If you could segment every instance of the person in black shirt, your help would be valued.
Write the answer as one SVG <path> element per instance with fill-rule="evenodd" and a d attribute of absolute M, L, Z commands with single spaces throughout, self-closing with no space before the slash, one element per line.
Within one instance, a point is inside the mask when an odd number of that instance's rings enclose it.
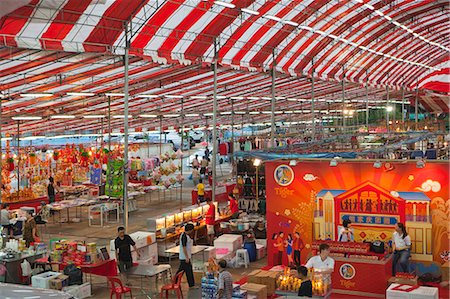
<path fill-rule="evenodd" d="M 312 283 L 310 279 L 308 277 L 308 269 L 304 266 L 300 266 L 298 269 L 299 278 L 302 280 L 301 285 L 298 292 L 298 296 L 302 297 L 312 297 Z"/>
<path fill-rule="evenodd" d="M 47 192 L 50 205 L 51 204 L 55 202 L 56 196 L 56 191 L 59 191 L 57 186 L 56 186 L 54 182 L 54 178 L 53 177 L 49 177 L 49 183 L 47 187 Z"/>
<path fill-rule="evenodd" d="M 127 273 L 133 264 L 131 252 L 131 247 L 132 245 L 139 259 L 140 255 L 133 240 L 129 235 L 125 234 L 125 227 L 118 227 L 118 236 L 115 240 L 115 244 L 116 258 L 118 265 L 122 281 L 125 281 L 125 284 L 130 285 L 128 278 Z"/>

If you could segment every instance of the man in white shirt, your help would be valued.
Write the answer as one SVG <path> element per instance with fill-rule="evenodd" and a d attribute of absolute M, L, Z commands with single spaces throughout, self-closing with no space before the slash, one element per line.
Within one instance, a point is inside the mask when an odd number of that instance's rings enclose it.
<path fill-rule="evenodd" d="M 395 226 L 395 231 L 393 234 L 393 251 L 392 276 L 396 276 L 396 267 L 399 262 L 402 272 L 409 273 L 409 259 L 410 255 L 411 239 L 409 235 L 407 234 L 405 225 L 399 222 Z"/>
<path fill-rule="evenodd" d="M 179 270 L 178 268 L 177 274 L 182 271 L 185 272 L 189 287 L 191 288 L 195 286 L 192 263 L 191 259 L 192 255 L 193 240 L 191 237 L 194 231 L 194 225 L 191 223 L 186 224 L 184 229 L 185 231 L 181 234 L 180 239 L 179 262 L 180 260 Z"/>
<path fill-rule="evenodd" d="M 306 264 L 307 269 L 313 268 L 319 272 L 326 274 L 330 274 L 334 271 L 334 267 L 335 261 L 330 256 L 329 258 L 330 250 L 329 246 L 328 244 L 322 243 L 319 247 L 319 254 L 310 258 Z"/>

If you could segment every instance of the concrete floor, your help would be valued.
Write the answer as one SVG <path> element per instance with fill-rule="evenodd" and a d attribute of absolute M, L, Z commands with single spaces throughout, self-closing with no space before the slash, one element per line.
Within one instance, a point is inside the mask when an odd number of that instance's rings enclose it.
<path fill-rule="evenodd" d="M 188 180 L 189 170 L 185 171 L 186 177 L 183 186 L 182 200 L 180 203 L 180 191 L 166 191 L 165 196 L 156 192 L 152 194 L 151 199 L 138 199 L 138 210 L 130 213 L 128 232 L 141 231 L 146 231 L 146 219 L 152 217 L 163 214 L 170 210 L 175 210 L 183 206 L 185 207 L 191 205 L 191 191 L 193 187 L 192 181 Z M 109 246 L 110 240 L 116 237 L 118 225 L 108 225 L 102 228 L 89 227 L 87 216 L 88 212 L 87 208 L 82 208 L 80 223 L 49 223 L 46 230 L 41 233 L 42 239 L 46 242 L 53 238 L 63 238 L 73 240 L 80 240 L 88 242 L 96 242 L 98 246 Z M 92 276 L 92 297 L 102 299 L 110 296 L 106 280 L 104 277 Z M 231 269 L 235 282 L 255 269 L 258 269 L 266 265 L 266 260 L 263 259 L 254 263 L 247 269 Z M 189 290 L 186 282 L 184 280 L 183 285 L 183 290 L 184 298 L 201 298 L 201 293 L 200 289 Z M 140 286 L 141 282 L 139 278 L 130 278 L 132 285 L 133 297 L 138 298 L 146 298 L 146 296 L 140 294 Z M 222 179 L 227 178 L 230 174 L 230 164 L 223 164 L 221 170 L 218 168 L 218 175 Z M 171 261 L 172 273 L 175 273 L 178 267 L 178 260 Z M 75 217 L 75 211 L 71 211 L 70 218 Z M 55 220 L 59 221 L 59 215 L 55 215 Z M 160 280 L 158 288 L 164 283 Z M 168 298 L 177 298 L 173 294 Z M 62 218 L 65 218 L 66 214 L 62 213 Z M 151 298 L 159 298 L 158 294 Z"/>

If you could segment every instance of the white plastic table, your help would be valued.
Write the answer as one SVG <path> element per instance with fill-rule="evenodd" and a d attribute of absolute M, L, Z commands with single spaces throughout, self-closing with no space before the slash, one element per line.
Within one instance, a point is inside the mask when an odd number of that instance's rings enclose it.
<path fill-rule="evenodd" d="M 170 278 L 172 277 L 171 272 L 171 266 L 166 264 L 158 265 L 149 265 L 141 264 L 131 268 L 128 274 L 138 276 L 141 278 L 141 290 L 142 294 L 149 298 L 155 293 L 151 291 L 155 289 L 158 290 L 158 275 L 165 273 L 169 273 Z M 143 286 L 143 278 L 149 278 L 149 282 L 150 288 L 147 293 Z M 156 278 L 154 288 L 152 288 L 152 278 Z"/>
<path fill-rule="evenodd" d="M 209 246 L 205 246 L 197 245 L 196 246 L 192 246 L 192 256 L 193 256 L 199 253 L 203 253 L 205 250 L 209 248 Z M 170 263 L 172 254 L 173 255 L 177 255 L 179 254 L 180 246 L 176 246 L 169 249 L 165 250 L 165 253 L 169 254 L 169 265 Z M 205 262 L 204 258 L 204 254 L 202 254 L 202 259 L 203 263 Z"/>

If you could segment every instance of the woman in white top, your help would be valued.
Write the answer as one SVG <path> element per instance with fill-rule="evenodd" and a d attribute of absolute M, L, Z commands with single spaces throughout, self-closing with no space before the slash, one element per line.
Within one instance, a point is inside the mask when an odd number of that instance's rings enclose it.
<path fill-rule="evenodd" d="M 403 272 L 408 273 L 411 242 L 411 238 L 406 231 L 406 228 L 404 224 L 399 222 L 395 226 L 395 231 L 393 234 L 393 255 L 392 272 L 392 276 L 396 276 L 396 269 L 398 262 Z"/>
<path fill-rule="evenodd" d="M 353 232 L 351 229 L 351 221 L 347 219 L 344 219 L 343 222 L 343 227 L 340 229 L 338 241 L 341 242 L 353 242 L 354 240 Z"/>

